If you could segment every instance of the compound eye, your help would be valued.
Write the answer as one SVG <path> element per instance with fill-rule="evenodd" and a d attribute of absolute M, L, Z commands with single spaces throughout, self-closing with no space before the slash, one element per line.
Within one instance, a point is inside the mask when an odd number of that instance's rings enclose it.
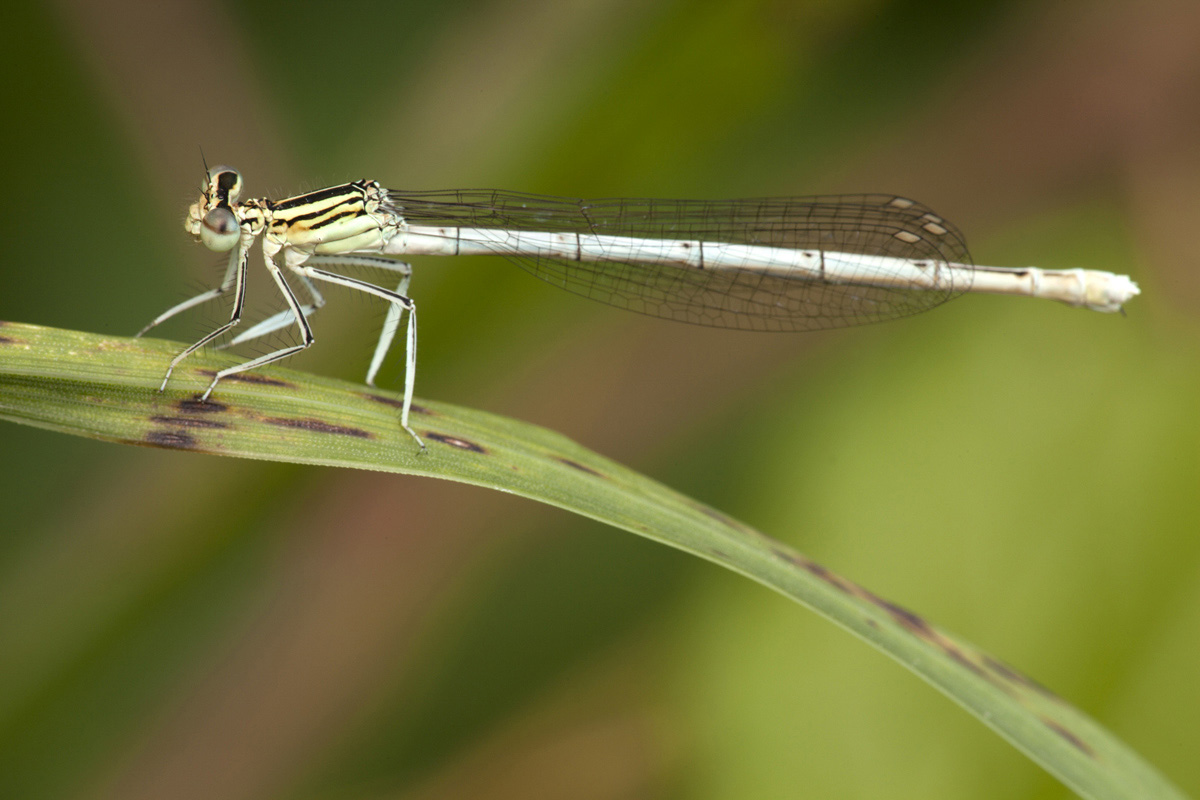
<path fill-rule="evenodd" d="M 218 202 L 235 203 L 241 194 L 242 188 L 242 178 L 239 172 L 231 167 L 219 166 L 209 171 L 209 187 L 213 197 Z"/>
<path fill-rule="evenodd" d="M 229 208 L 221 206 L 212 209 L 204 217 L 201 225 L 199 238 L 207 248 L 216 252 L 224 252 L 233 248 L 239 241 L 241 232 L 237 219 Z"/>

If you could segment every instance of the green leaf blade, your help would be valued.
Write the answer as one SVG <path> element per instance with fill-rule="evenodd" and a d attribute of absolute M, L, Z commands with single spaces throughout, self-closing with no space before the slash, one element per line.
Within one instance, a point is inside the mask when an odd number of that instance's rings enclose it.
<path fill-rule="evenodd" d="M 755 530 L 545 429 L 483 412 L 423 400 L 414 405 L 412 424 L 429 446 L 423 453 L 398 424 L 399 396 L 365 387 L 276 368 L 225 379 L 208 403 L 198 398 L 216 370 L 233 362 L 228 355 L 200 352 L 180 366 L 165 393 L 157 392 L 166 365 L 182 345 L 157 340 L 116 338 L 5 322 L 0 325 L 0 418 L 66 433 L 117 442 L 240 457 L 386 471 L 446 479 L 493 488 L 563 508 L 702 557 L 748 577 L 808 607 L 881 650 L 942 691 L 1082 796 L 1096 798 L 1177 798 L 1183 795 L 1155 770 L 1100 725 L 1018 671 Z"/>

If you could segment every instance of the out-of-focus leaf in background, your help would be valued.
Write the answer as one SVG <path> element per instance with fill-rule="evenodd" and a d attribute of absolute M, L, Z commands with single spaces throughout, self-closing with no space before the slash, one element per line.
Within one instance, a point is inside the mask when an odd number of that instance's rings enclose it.
<path fill-rule="evenodd" d="M 0 318 L 125 335 L 220 272 L 211 255 L 188 241 L 179 224 L 202 176 L 199 152 L 244 171 L 250 194 L 278 196 L 364 176 L 401 189 L 486 186 L 573 195 L 729 196 L 884 190 L 924 200 L 963 228 L 980 263 L 1130 272 L 1144 289 L 1123 320 L 1031 301 L 969 297 L 917 320 L 811 337 L 735 334 L 638 318 L 558 292 L 497 261 L 419 262 L 411 289 L 422 310 L 419 393 L 548 426 L 777 536 L 802 530 L 799 549 L 1000 654 L 1103 722 L 1188 792 L 1200 789 L 1197 663 L 1200 659 L 1198 261 L 1192 233 L 1200 216 L 1200 10 L 1173 0 L 1042 3 L 667 3 L 603 0 L 413 3 L 58 3 L 6 9 L 0 30 L 6 190 L 0 200 Z M 666 549 L 506 497 L 449 484 L 121 448 L 4 425 L 0 550 L 0 793 L 14 797 L 688 796 L 1062 796 L 1058 783 L 906 672 L 767 592 Z M 339 293 L 314 321 L 318 345 L 287 366 L 355 379 L 365 371 L 378 307 Z M 181 320 L 163 335 L 187 340 L 227 312 L 217 307 Z M 271 313 L 271 287 L 252 283 L 250 311 Z"/>

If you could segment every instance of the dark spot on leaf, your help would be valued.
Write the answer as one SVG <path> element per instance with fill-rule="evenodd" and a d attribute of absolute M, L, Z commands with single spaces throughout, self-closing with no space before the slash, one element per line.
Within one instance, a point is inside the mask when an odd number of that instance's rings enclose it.
<path fill-rule="evenodd" d="M 191 417 L 157 415 L 150 418 L 151 422 L 167 425 L 174 425 L 186 428 L 223 429 L 231 427 L 226 423 L 214 420 Z"/>
<path fill-rule="evenodd" d="M 884 610 L 899 624 L 903 627 L 926 638 L 932 638 L 933 630 L 925 620 L 917 614 L 894 603 L 885 600 L 871 593 L 864 590 L 864 597 Z"/>
<path fill-rule="evenodd" d="M 996 682 L 993 677 L 987 673 L 984 669 L 966 656 L 956 647 L 943 640 L 941 640 L 941 649 L 952 659 L 973 673 L 995 684 Z"/>
<path fill-rule="evenodd" d="M 832 575 L 827 568 L 820 564 L 801 558 L 795 553 L 778 548 L 772 548 L 772 552 L 778 557 L 802 567 L 811 573 L 820 578 L 828 581 Z"/>
<path fill-rule="evenodd" d="M 197 446 L 196 440 L 190 435 L 182 431 L 173 431 L 155 430 L 147 433 L 145 437 L 145 443 L 153 446 L 176 449 L 191 449 Z"/>
<path fill-rule="evenodd" d="M 314 432 L 370 439 L 374 437 L 367 431 L 359 428 L 337 425 L 313 418 L 279 418 L 265 417 L 262 421 L 268 424 L 286 428 L 306 430 Z"/>
<path fill-rule="evenodd" d="M 372 401 L 400 409 L 403 409 L 403 401 L 394 398 L 370 393 L 363 393 L 361 396 Z M 414 403 L 410 407 L 410 411 L 415 414 L 427 416 L 437 416 L 434 412 L 423 406 Z"/>
<path fill-rule="evenodd" d="M 8 337 L 0 336 L 0 345 L 14 344 L 15 340 Z"/>
<path fill-rule="evenodd" d="M 360 395 L 367 399 L 396 408 L 403 409 L 403 401 L 394 398 L 368 393 Z"/>
<path fill-rule="evenodd" d="M 805 566 L 803 562 L 797 559 L 797 554 L 785 549 L 776 543 L 776 544 L 770 547 L 770 550 L 773 555 L 785 561 L 801 566 Z"/>
<path fill-rule="evenodd" d="M 846 581 L 817 562 L 808 559 L 796 553 L 778 548 L 771 548 L 775 555 L 806 570 L 815 576 L 848 593 L 852 593 L 853 585 Z"/>
<path fill-rule="evenodd" d="M 443 434 L 431 432 L 426 432 L 426 437 L 432 440 L 440 442 L 461 449 L 482 454 L 486 454 L 487 450 L 479 444 L 463 439 Z"/>
<path fill-rule="evenodd" d="M 191 399 L 180 400 L 176 405 L 179 410 L 186 413 L 216 413 L 223 412 L 228 410 L 228 406 L 224 404 L 211 400 L 205 401 L 200 399 L 200 395 L 196 395 Z"/>
<path fill-rule="evenodd" d="M 1052 731 L 1089 757 L 1095 757 L 1095 751 L 1084 741 L 1058 723 L 1046 717 L 1042 717 L 1041 721 Z"/>
<path fill-rule="evenodd" d="M 821 564 L 794 553 L 773 548 L 773 552 L 780 557 L 793 563 L 809 572 L 845 594 L 852 596 L 862 596 L 864 591 L 859 586 L 829 570 Z"/>
<path fill-rule="evenodd" d="M 605 475 L 589 467 L 567 458 L 563 457 L 555 457 L 559 462 L 567 466 L 582 472 L 598 477 L 606 477 Z"/>
<path fill-rule="evenodd" d="M 740 523 L 724 514 L 710 507 L 700 504 L 694 504 L 695 508 L 705 515 L 732 529 L 739 530 L 743 530 L 744 526 Z"/>
<path fill-rule="evenodd" d="M 296 388 L 293 383 L 251 372 L 244 372 L 242 373 L 237 373 L 223 377 L 222 381 L 250 383 L 288 388 Z M 217 373 L 211 370 L 199 370 L 200 374 L 215 377 Z"/>
<path fill-rule="evenodd" d="M 1033 679 L 1008 665 L 990 656 L 984 656 L 983 660 L 986 667 L 999 676 L 1010 682 L 1019 684 L 1035 690 L 1046 697 L 1057 701 L 1059 697 L 1050 690 Z"/>

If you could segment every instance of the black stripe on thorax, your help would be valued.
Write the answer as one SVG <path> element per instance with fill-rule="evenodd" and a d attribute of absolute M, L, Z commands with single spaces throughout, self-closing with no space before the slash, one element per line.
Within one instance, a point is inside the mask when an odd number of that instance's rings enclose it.
<path fill-rule="evenodd" d="M 271 209 L 284 211 L 308 204 L 318 204 L 332 200 L 344 200 L 348 198 L 357 198 L 365 200 L 365 189 L 361 182 L 353 182 L 321 190 L 271 203 Z"/>
<path fill-rule="evenodd" d="M 358 200 L 349 200 L 316 209 L 307 213 L 295 215 L 284 215 L 282 220 L 287 224 L 299 224 L 312 222 L 308 227 L 315 228 L 323 226 L 348 216 L 358 216 L 364 212 L 365 204 Z M 280 218 L 277 213 L 276 218 Z"/>
<path fill-rule="evenodd" d="M 362 215 L 362 208 L 348 209 L 339 213 L 326 217 L 307 226 L 309 230 L 317 230 L 333 224 L 346 217 L 356 217 Z M 290 220 L 288 224 L 294 224 L 300 220 L 319 216 L 318 215 L 306 215 Z"/>

